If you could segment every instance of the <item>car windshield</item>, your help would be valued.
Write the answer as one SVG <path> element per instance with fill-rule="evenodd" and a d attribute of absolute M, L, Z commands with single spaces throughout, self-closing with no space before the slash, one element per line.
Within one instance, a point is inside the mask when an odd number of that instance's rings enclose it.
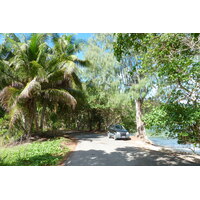
<path fill-rule="evenodd" d="M 119 125 L 115 125 L 115 128 L 118 129 L 125 129 L 123 126 Z"/>

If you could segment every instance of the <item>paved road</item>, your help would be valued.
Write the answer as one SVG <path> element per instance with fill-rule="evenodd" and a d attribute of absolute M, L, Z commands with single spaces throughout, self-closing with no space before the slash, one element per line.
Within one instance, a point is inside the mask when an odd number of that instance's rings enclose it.
<path fill-rule="evenodd" d="M 194 163 L 198 161 L 193 160 L 193 162 L 188 161 L 184 159 L 174 156 L 174 154 L 137 147 L 134 146 L 134 142 L 130 140 L 119 140 L 109 139 L 107 136 L 99 134 L 84 134 L 76 136 L 79 142 L 75 150 L 66 161 L 64 165 L 71 166 L 158 166 L 167 165 L 165 166 L 173 165 L 177 165 L 181 166 L 186 165 L 200 165 L 200 164 Z"/>

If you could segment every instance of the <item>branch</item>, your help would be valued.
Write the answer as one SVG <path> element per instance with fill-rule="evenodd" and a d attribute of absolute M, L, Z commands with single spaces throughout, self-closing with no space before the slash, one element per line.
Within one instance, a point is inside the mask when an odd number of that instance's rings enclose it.
<path fill-rule="evenodd" d="M 190 91 L 182 85 L 180 79 L 178 77 L 177 82 L 178 80 L 178 84 L 180 87 L 182 89 L 189 93 L 189 95 L 192 95 L 192 92 Z"/>

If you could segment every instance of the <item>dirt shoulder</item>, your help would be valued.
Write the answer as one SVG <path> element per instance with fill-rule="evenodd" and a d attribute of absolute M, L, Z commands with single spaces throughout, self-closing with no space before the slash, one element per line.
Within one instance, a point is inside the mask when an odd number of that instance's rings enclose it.
<path fill-rule="evenodd" d="M 70 141 L 68 142 L 63 142 L 62 145 L 65 146 L 71 150 L 63 157 L 63 158 L 58 165 L 59 166 L 64 166 L 65 164 L 65 162 L 67 159 L 71 154 L 72 153 L 74 152 L 77 145 L 78 141 L 77 139 L 73 137 L 69 137 Z"/>

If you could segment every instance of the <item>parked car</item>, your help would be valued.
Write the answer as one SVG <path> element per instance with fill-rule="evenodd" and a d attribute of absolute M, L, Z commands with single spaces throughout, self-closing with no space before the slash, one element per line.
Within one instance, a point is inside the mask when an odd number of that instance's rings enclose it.
<path fill-rule="evenodd" d="M 130 134 L 122 125 L 116 124 L 114 125 L 112 125 L 108 127 L 108 138 L 114 138 L 115 140 L 120 139 L 130 139 Z"/>

